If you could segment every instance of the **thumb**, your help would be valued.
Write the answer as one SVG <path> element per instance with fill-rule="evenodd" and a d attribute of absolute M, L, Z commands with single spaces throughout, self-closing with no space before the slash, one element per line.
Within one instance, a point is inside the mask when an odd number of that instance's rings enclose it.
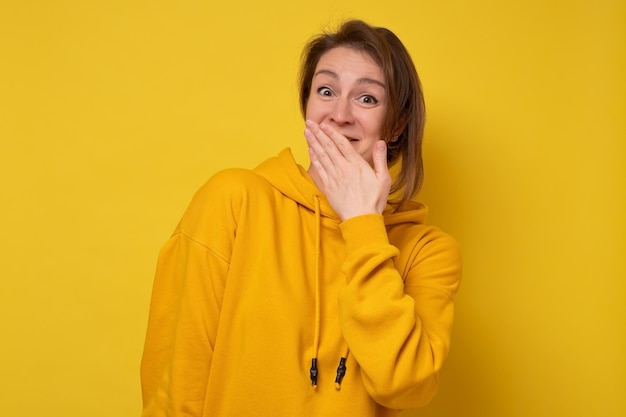
<path fill-rule="evenodd" d="M 388 173 L 387 160 L 387 147 L 385 141 L 379 140 L 375 145 L 372 158 L 374 171 L 378 174 L 381 173 Z"/>

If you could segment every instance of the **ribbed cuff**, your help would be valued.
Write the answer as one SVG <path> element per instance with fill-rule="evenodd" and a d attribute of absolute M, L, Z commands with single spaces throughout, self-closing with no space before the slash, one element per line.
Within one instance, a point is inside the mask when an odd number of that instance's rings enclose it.
<path fill-rule="evenodd" d="M 339 225 L 343 237 L 346 244 L 346 250 L 348 254 L 355 250 L 365 246 L 378 245 L 389 245 L 387 232 L 385 228 L 384 219 L 382 215 L 378 214 L 367 214 L 350 218 Z"/>

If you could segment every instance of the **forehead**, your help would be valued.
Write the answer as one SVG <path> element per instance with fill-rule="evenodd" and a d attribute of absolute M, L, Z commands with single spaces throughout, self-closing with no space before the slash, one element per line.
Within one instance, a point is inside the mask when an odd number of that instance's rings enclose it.
<path fill-rule="evenodd" d="M 345 77 L 364 78 L 369 78 L 377 80 L 384 84 L 385 79 L 383 70 L 367 52 L 347 47 L 337 47 L 328 51 L 321 56 L 315 70 L 315 75 L 320 74 L 320 70 L 326 70 L 334 73 L 341 78 Z"/>

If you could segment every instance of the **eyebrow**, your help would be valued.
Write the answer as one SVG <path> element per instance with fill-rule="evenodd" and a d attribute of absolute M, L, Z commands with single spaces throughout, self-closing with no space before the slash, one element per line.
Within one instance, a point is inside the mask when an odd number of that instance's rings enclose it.
<path fill-rule="evenodd" d="M 367 77 L 362 77 L 364 78 L 359 78 L 357 81 L 358 84 L 373 84 L 378 85 L 385 89 L 386 89 L 386 85 L 382 82 L 376 79 L 371 78 Z M 324 69 L 320 69 L 314 74 L 314 78 L 318 75 L 323 74 L 327 75 L 333 78 L 338 80 L 339 78 L 338 74 L 330 70 Z"/>

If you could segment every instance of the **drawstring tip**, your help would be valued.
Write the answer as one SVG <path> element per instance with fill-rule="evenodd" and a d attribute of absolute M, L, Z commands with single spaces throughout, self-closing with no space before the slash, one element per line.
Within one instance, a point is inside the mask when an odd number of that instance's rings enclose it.
<path fill-rule="evenodd" d="M 312 358 L 312 362 L 310 370 L 310 376 L 311 382 L 313 389 L 317 389 L 317 379 L 318 375 L 317 362 L 317 358 Z"/>
<path fill-rule="evenodd" d="M 345 364 L 347 359 L 343 356 L 340 360 L 337 370 L 337 375 L 335 381 L 335 386 L 336 390 L 340 390 L 341 388 L 341 382 L 343 378 L 345 375 L 347 369 Z"/>

